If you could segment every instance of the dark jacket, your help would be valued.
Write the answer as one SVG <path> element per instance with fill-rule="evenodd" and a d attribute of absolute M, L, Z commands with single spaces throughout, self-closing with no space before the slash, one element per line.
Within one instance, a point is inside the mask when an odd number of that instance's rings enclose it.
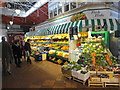
<path fill-rule="evenodd" d="M 25 51 L 29 51 L 31 54 L 31 50 L 30 43 L 26 42 L 25 43 L 24 47 Z"/>
<path fill-rule="evenodd" d="M 22 56 L 22 51 L 19 45 L 14 44 L 12 45 L 13 53 L 14 56 L 17 55 L 17 57 L 21 58 Z"/>
<path fill-rule="evenodd" d="M 0 47 L 2 44 L 2 56 L 3 58 L 7 56 L 8 55 L 10 55 L 12 58 L 12 51 L 11 47 L 9 43 L 5 41 L 2 41 Z"/>

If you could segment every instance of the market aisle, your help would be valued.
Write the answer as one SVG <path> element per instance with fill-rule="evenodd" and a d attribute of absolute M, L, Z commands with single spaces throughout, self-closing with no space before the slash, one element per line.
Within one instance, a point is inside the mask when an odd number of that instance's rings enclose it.
<path fill-rule="evenodd" d="M 11 67 L 13 68 L 12 75 L 4 76 L 3 77 L 3 88 L 76 88 L 87 87 L 75 81 L 69 80 L 66 78 L 62 76 L 61 70 L 61 66 L 48 61 L 44 61 L 38 62 L 32 61 L 32 64 L 27 64 L 24 60 L 22 63 L 22 67 L 20 68 L 15 68 L 15 66 Z"/>

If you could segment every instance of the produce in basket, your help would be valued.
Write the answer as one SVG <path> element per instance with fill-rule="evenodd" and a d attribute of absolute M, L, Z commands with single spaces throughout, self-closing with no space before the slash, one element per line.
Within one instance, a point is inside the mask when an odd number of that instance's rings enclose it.
<path fill-rule="evenodd" d="M 80 73 L 85 74 L 89 71 L 86 70 L 82 71 L 84 70 L 80 71 Z"/>

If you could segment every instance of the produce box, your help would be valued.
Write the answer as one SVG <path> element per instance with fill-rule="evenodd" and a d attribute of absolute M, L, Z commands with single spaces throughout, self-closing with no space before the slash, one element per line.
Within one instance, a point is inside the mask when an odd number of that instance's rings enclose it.
<path fill-rule="evenodd" d="M 78 75 L 78 79 L 85 81 L 90 77 L 90 72 L 88 72 L 85 74 L 83 74 L 79 72 Z"/>
<path fill-rule="evenodd" d="M 117 78 L 101 78 L 101 81 L 104 82 L 119 82 L 119 79 Z"/>
<path fill-rule="evenodd" d="M 78 73 L 79 71 L 72 70 L 72 76 L 76 78 L 78 78 Z"/>
<path fill-rule="evenodd" d="M 62 73 L 65 75 L 72 76 L 72 74 L 71 70 L 66 70 L 62 69 Z"/>

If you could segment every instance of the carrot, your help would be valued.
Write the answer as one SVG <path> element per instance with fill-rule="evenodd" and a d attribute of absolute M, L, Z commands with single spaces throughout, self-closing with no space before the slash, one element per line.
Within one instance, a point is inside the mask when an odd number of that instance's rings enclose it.
<path fill-rule="evenodd" d="M 106 60 L 110 66 L 111 64 L 112 66 L 112 63 L 110 59 L 109 55 L 105 55 L 106 59 Z"/>

